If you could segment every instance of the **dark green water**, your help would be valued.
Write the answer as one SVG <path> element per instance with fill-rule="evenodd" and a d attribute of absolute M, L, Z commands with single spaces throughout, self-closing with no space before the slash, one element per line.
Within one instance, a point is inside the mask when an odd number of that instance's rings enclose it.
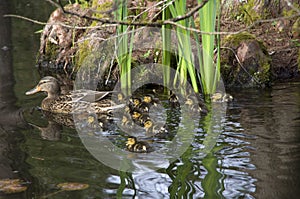
<path fill-rule="evenodd" d="M 196 135 L 191 147 L 179 158 L 174 162 L 166 163 L 163 168 L 155 171 L 126 173 L 111 168 L 98 161 L 86 148 L 76 130 L 66 127 L 54 126 L 55 131 L 44 135 L 37 129 L 27 125 L 28 121 L 37 125 L 47 127 L 48 121 L 37 112 L 29 113 L 30 108 L 39 105 L 44 95 L 38 95 L 27 97 L 24 93 L 39 81 L 39 77 L 35 63 L 35 57 L 39 47 L 39 34 L 32 34 L 43 27 L 13 18 L 11 25 L 12 37 L 11 59 L 14 81 L 10 80 L 12 86 L 10 100 L 2 100 L 10 90 L 1 90 L 1 120 L 0 127 L 1 137 L 0 178 L 20 178 L 27 182 L 27 191 L 20 194 L 6 195 L 1 193 L 0 197 L 9 198 L 70 198 L 172 198 L 180 197 L 187 198 L 298 198 L 300 181 L 300 161 L 299 157 L 300 147 L 300 82 L 275 84 L 272 88 L 261 90 L 253 89 L 229 91 L 235 100 L 227 105 L 226 113 L 216 119 L 223 122 L 219 125 L 212 126 L 212 133 L 206 129 L 207 121 L 203 118 L 197 123 L 195 133 Z M 53 8 L 47 2 L 21 1 L 11 1 L 11 12 L 45 21 Z M 56 185 L 64 182 L 75 182 L 89 184 L 89 188 L 81 191 L 70 191 L 58 192 Z M 4 79 L 5 75 L 1 75 L 1 88 L 6 86 Z M 201 152 L 207 146 L 212 146 L 204 156 Z M 23 115 L 19 109 L 24 109 Z M 160 163 L 152 161 L 154 165 Z"/>

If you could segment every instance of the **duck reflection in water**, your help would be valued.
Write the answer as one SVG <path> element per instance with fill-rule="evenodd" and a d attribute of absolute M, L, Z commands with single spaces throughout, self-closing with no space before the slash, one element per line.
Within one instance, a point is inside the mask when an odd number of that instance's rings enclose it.
<path fill-rule="evenodd" d="M 41 138 L 42 138 L 46 140 L 53 141 L 57 141 L 61 139 L 61 137 L 62 125 L 57 124 L 57 123 L 52 121 L 48 121 L 48 123 L 47 127 L 41 127 L 31 123 L 27 123 L 31 126 L 39 130 L 41 134 Z"/>

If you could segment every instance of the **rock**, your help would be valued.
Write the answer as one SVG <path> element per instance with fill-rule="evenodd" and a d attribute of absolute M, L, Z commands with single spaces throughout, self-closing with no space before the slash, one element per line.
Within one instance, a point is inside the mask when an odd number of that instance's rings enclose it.
<path fill-rule="evenodd" d="M 65 14 L 62 9 L 58 8 L 51 14 L 46 26 L 45 26 L 41 36 L 41 42 L 39 52 L 39 58 L 38 63 L 41 65 L 46 62 L 54 64 L 56 67 L 61 66 L 65 67 L 71 64 L 72 55 L 73 56 L 77 49 L 76 41 L 79 39 L 84 32 L 84 30 L 75 27 L 79 27 L 88 26 L 91 22 L 77 16 L 69 15 Z M 64 6 L 64 10 L 75 13 L 79 15 L 83 15 L 90 16 L 90 10 L 82 7 L 78 4 Z"/>
<path fill-rule="evenodd" d="M 270 80 L 270 58 L 263 44 L 257 40 L 254 36 L 248 33 L 241 33 L 236 35 L 232 35 L 224 39 L 225 43 L 221 46 L 225 46 L 221 58 L 221 71 L 225 84 L 229 87 L 251 87 L 264 86 L 268 84 Z"/>

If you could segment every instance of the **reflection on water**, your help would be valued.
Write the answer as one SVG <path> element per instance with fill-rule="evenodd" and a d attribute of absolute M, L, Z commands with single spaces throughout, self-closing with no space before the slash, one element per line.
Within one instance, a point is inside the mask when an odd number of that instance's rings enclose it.
<path fill-rule="evenodd" d="M 299 157 L 300 147 L 300 83 L 294 83 L 277 84 L 271 89 L 260 90 L 252 89 L 230 92 L 236 100 L 228 104 L 226 116 L 217 119 L 223 123 L 217 127 L 204 118 L 197 123 L 194 141 L 181 157 L 172 162 L 164 163 L 164 168 L 158 170 L 141 173 L 135 172 L 131 173 L 119 171 L 106 166 L 94 158 L 84 146 L 76 130 L 68 127 L 50 123 L 38 112 L 30 113 L 30 109 L 41 102 L 42 96 L 27 97 L 23 93 L 33 86 L 39 79 L 34 67 L 35 57 L 38 47 L 38 36 L 31 37 L 33 27 L 30 31 L 16 32 L 16 28 L 21 26 L 28 31 L 28 23 L 19 24 L 14 21 L 13 26 L 14 59 L 13 63 L 16 82 L 15 93 L 18 99 L 17 104 L 26 109 L 24 115 L 26 121 L 45 128 L 41 129 L 31 126 L 22 127 L 10 125 L 10 136 L 5 141 L 1 140 L 1 148 L 5 142 L 8 153 L 4 159 L 6 167 L 30 183 L 26 192 L 24 198 L 37 198 L 51 194 L 53 198 L 114 198 L 118 197 L 123 198 L 172 198 L 176 197 L 203 198 L 296 198 L 299 194 L 300 176 L 299 169 L 300 161 Z M 64 182 L 76 182 L 90 184 L 89 188 L 81 191 L 67 192 L 58 192 L 56 185 Z M 18 11 L 24 5 L 20 2 L 14 1 Z M 207 146 L 213 146 L 205 156 L 203 154 Z M 118 145 L 125 144 L 122 139 Z M 131 162 L 130 156 L 125 160 Z M 155 140 L 161 143 L 165 140 Z M 208 131 L 210 124 L 212 131 Z"/>

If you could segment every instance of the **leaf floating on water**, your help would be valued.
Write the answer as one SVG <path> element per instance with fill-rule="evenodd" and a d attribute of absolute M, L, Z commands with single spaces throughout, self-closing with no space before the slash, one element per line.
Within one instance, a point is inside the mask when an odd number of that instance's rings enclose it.
<path fill-rule="evenodd" d="M 27 187 L 23 185 L 22 186 L 23 181 L 19 179 L 1 179 L 0 182 L 0 191 L 6 193 L 6 194 L 15 193 L 23 192 L 23 191 L 27 190 Z"/>
<path fill-rule="evenodd" d="M 88 184 L 76 183 L 71 183 L 65 182 L 67 183 L 61 183 L 56 186 L 62 190 L 67 191 L 82 190 L 83 190 L 89 187 L 89 185 Z"/>

